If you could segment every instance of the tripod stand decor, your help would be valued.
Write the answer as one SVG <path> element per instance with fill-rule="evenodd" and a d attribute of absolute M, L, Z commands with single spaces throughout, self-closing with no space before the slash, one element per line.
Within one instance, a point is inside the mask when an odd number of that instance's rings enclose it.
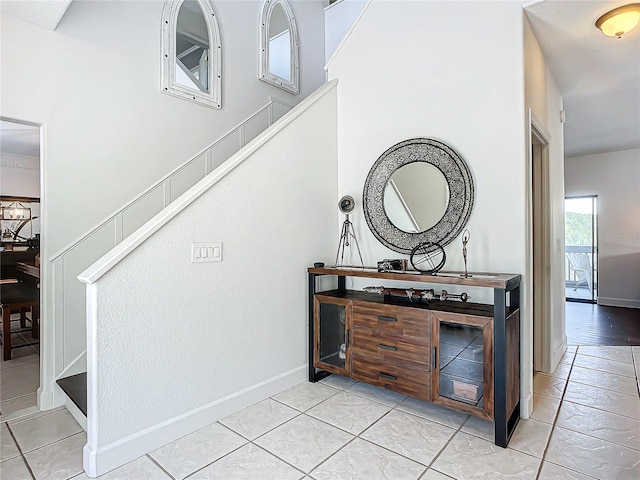
<path fill-rule="evenodd" d="M 339 245 L 335 263 L 336 267 L 344 267 L 344 260 L 345 250 L 348 248 L 350 252 L 353 245 L 355 245 L 361 265 L 364 269 L 364 265 L 355 233 L 353 225 L 349 219 L 349 214 L 355 209 L 355 200 L 350 195 L 345 195 L 340 200 L 338 204 L 339 209 L 346 217 L 342 229 L 339 241 Z"/>

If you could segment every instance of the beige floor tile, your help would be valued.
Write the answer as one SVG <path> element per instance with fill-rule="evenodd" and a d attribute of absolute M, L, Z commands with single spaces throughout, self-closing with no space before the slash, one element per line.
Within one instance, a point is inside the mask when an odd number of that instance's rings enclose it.
<path fill-rule="evenodd" d="M 554 464 L 549 462 L 543 462 L 543 463 L 538 480 L 592 480 L 593 478 Z"/>
<path fill-rule="evenodd" d="M 336 389 L 323 384 L 319 382 L 316 383 L 304 382 L 290 389 L 273 396 L 272 398 L 299 411 L 305 411 L 337 393 Z"/>
<path fill-rule="evenodd" d="M 493 443 L 495 438 L 495 427 L 494 422 L 482 419 L 474 416 L 470 416 L 468 420 L 464 424 L 461 429 L 461 431 L 477 436 Z"/>
<path fill-rule="evenodd" d="M 574 366 L 569 377 L 570 381 L 590 385 L 631 395 L 637 395 L 638 393 L 636 382 L 634 378 L 586 368 Z"/>
<path fill-rule="evenodd" d="M 458 428 L 466 421 L 469 416 L 459 412 L 427 402 L 413 398 L 408 397 L 395 407 L 399 410 L 404 411 L 453 428 Z"/>
<path fill-rule="evenodd" d="M 220 423 L 243 436 L 252 440 L 296 416 L 301 412 L 269 398 L 221 420 Z"/>
<path fill-rule="evenodd" d="M 274 455 L 301 470 L 308 473 L 354 438 L 353 435 L 307 415 L 300 415 L 259 438 L 254 442 Z"/>
<path fill-rule="evenodd" d="M 20 452 L 10 432 L 4 423 L 0 427 L 0 463 L 20 455 Z"/>
<path fill-rule="evenodd" d="M 565 379 L 540 373 L 537 373 L 534 378 L 534 393 L 535 393 L 561 399 L 563 394 L 566 381 Z"/>
<path fill-rule="evenodd" d="M 538 394 L 534 394 L 534 406 L 532 414 L 530 418 L 548 423 L 553 424 L 560 404 L 560 399 L 550 397 Z"/>
<path fill-rule="evenodd" d="M 168 480 L 172 479 L 145 455 L 125 465 L 98 477 L 99 480 Z M 90 480 L 86 473 L 81 473 L 80 475 L 73 477 L 73 480 Z"/>
<path fill-rule="evenodd" d="M 281 480 L 297 480 L 302 478 L 304 474 L 254 444 L 248 444 L 190 476 L 189 480 L 202 480 L 217 479 L 221 480 L 242 479 Z"/>
<path fill-rule="evenodd" d="M 557 421 L 557 426 L 561 427 L 582 433 L 614 443 L 640 450 L 640 420 L 619 415 L 609 412 L 566 401 L 561 406 Z"/>
<path fill-rule="evenodd" d="M 19 456 L 0 463 L 0 472 L 2 475 L 2 479 L 13 480 L 32 480 L 32 477 L 22 457 Z"/>
<path fill-rule="evenodd" d="M 331 480 L 335 479 L 346 480 L 361 480 L 365 479 L 386 480 L 416 480 L 422 475 L 426 467 L 364 440 L 357 438 L 314 470 L 310 475 L 316 480 Z"/>
<path fill-rule="evenodd" d="M 575 471 L 601 479 L 636 480 L 640 477 L 640 451 L 634 450 L 590 436 L 557 427 L 553 431 L 545 460 Z"/>
<path fill-rule="evenodd" d="M 432 469 L 428 469 L 422 477 L 420 477 L 420 480 L 451 480 L 452 478 L 437 471 Z"/>
<path fill-rule="evenodd" d="M 575 360 L 574 365 L 575 366 L 611 373 L 619 375 L 628 376 L 634 378 L 636 377 L 633 364 L 585 355 L 578 353 Z"/>
<path fill-rule="evenodd" d="M 28 364 L 39 364 L 40 360 L 39 356 L 33 349 L 29 348 L 20 348 L 12 351 L 12 359 L 5 361 L 0 359 L 0 371 Z"/>
<path fill-rule="evenodd" d="M 555 370 L 550 374 L 548 375 L 555 377 L 565 379 L 567 379 L 571 370 L 571 365 L 564 363 L 559 363 Z"/>
<path fill-rule="evenodd" d="M 619 347 L 597 346 L 580 346 L 578 349 L 578 354 L 591 356 L 628 363 L 633 363 L 633 359 L 631 347 Z"/>
<path fill-rule="evenodd" d="M 577 403 L 602 410 L 615 412 L 619 414 L 637 419 L 640 419 L 640 397 L 633 395 L 629 395 L 584 384 L 569 381 L 567 387 L 564 399 L 566 401 Z"/>
<path fill-rule="evenodd" d="M 247 443 L 246 439 L 218 423 L 215 423 L 168 444 L 150 453 L 151 457 L 175 478 L 181 479 L 217 460 L 223 456 Z"/>
<path fill-rule="evenodd" d="M 3 385 L 0 389 L 0 402 L 2 402 L 19 397 L 35 393 L 40 385 L 40 379 L 39 374 L 35 374 L 19 379 Z"/>
<path fill-rule="evenodd" d="M 11 427 L 18 444 L 24 453 L 28 452 L 71 436 L 82 431 L 81 427 L 66 409 L 26 421 L 18 424 Z"/>
<path fill-rule="evenodd" d="M 86 436 L 83 432 L 25 454 L 25 457 L 37 480 L 65 480 L 82 473 L 83 469 L 82 464 L 82 450 L 86 442 Z"/>
<path fill-rule="evenodd" d="M 359 436 L 362 438 L 422 464 L 428 466 L 449 440 L 455 434 L 456 430 L 432 421 L 402 411 L 394 410 L 386 415 Z"/>
<path fill-rule="evenodd" d="M 406 396 L 392 391 L 375 386 L 359 382 L 347 389 L 347 392 L 352 393 L 377 402 L 393 407 L 406 398 Z"/>
<path fill-rule="evenodd" d="M 8 418 L 15 413 L 31 407 L 37 407 L 37 394 L 35 393 L 25 395 L 1 402 L 0 403 L 0 412 L 2 413 L 2 417 L 3 421 L 7 421 Z"/>
<path fill-rule="evenodd" d="M 380 418 L 390 410 L 389 406 L 372 401 L 345 391 L 342 391 L 323 402 L 307 411 L 308 416 L 309 415 L 355 435 L 359 434 Z"/>
<path fill-rule="evenodd" d="M 515 431 L 507 447 L 534 456 L 538 458 L 542 458 L 549 438 L 552 430 L 552 425 L 547 423 L 532 419 L 520 419 Z"/>
<path fill-rule="evenodd" d="M 433 464 L 432 468 L 458 479 L 483 479 L 500 480 L 504 479 L 535 480 L 541 460 L 534 457 L 509 448 L 505 449 L 497 446 L 490 442 L 463 432 L 458 432 Z"/>
<path fill-rule="evenodd" d="M 10 368 L 3 369 L 0 373 L 0 385 L 4 386 L 4 385 L 22 380 L 26 377 L 32 378 L 33 377 L 39 377 L 39 363 L 35 362 L 23 364 Z"/>
<path fill-rule="evenodd" d="M 325 378 L 320 381 L 320 383 L 326 385 L 339 389 L 343 390 L 350 387 L 356 383 L 356 381 L 352 379 L 338 375 L 332 374 Z"/>

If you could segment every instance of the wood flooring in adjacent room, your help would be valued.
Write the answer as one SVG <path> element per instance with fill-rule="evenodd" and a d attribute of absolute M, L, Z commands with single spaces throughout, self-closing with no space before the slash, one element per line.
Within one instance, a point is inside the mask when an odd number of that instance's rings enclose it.
<path fill-rule="evenodd" d="M 568 345 L 608 345 L 612 346 L 633 345 L 640 345 L 640 309 L 606 306 L 574 302 L 565 302 L 566 308 L 566 332 Z"/>

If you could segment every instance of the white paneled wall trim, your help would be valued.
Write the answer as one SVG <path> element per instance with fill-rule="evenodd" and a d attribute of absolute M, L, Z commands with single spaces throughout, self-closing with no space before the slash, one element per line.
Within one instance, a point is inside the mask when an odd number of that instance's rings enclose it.
<path fill-rule="evenodd" d="M 84 286 L 77 281 L 77 275 L 94 262 L 135 232 L 151 218 L 171 205 L 201 179 L 218 170 L 225 161 L 242 149 L 290 110 L 292 106 L 272 97 L 267 104 L 224 135 L 168 174 L 88 232 L 51 257 L 50 262 L 53 272 L 53 301 L 56 321 L 63 325 L 61 332 L 64 338 L 61 362 L 56 369 L 55 378 L 61 378 L 72 374 L 86 371 L 85 304 Z"/>
<path fill-rule="evenodd" d="M 164 203 L 165 207 L 183 193 L 183 191 L 176 195 L 172 190 L 172 180 L 176 180 L 180 173 L 185 171 L 192 166 L 205 155 L 214 156 L 216 148 L 228 140 L 236 140 L 239 150 L 252 140 L 246 132 L 250 126 L 264 117 L 268 118 L 269 127 L 293 106 L 271 96 L 270 102 L 217 140 L 168 174 L 136 197 L 126 205 L 103 221 L 81 237 L 74 241 L 51 257 L 52 262 L 64 255 L 102 228 L 117 219 L 122 223 L 122 217 L 130 209 L 158 189 L 161 189 L 164 194 Z M 203 176 L 205 176 L 219 166 L 221 162 L 216 163 L 217 158 L 207 158 Z M 123 232 L 116 230 L 115 234 L 116 244 L 123 240 Z"/>
<path fill-rule="evenodd" d="M 337 78 L 321 87 L 296 106 L 284 117 L 260 134 L 242 149 L 220 165 L 216 170 L 197 183 L 185 193 L 140 227 L 114 248 L 84 271 L 77 277 L 82 283 L 90 284 L 94 283 L 148 238 L 223 178 L 264 144 L 337 86 Z"/>

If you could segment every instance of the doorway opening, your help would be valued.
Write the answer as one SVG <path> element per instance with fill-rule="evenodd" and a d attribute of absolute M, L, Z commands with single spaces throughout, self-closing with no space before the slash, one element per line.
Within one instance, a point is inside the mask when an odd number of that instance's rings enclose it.
<path fill-rule="evenodd" d="M 41 298 L 40 281 L 40 265 L 42 210 L 41 200 L 42 176 L 41 127 L 36 124 L 0 117 L 0 198 L 1 202 L 0 219 L 0 285 L 2 289 L 2 345 L 0 363 L 3 378 L 0 393 L 0 417 L 3 422 L 38 410 L 38 390 L 41 384 L 40 323 Z"/>
<path fill-rule="evenodd" d="M 543 134 L 544 130 L 532 118 L 531 125 L 531 158 L 531 201 L 532 283 L 533 331 L 533 371 L 549 371 L 551 360 L 550 347 L 551 343 L 550 332 L 550 290 L 551 286 L 550 273 L 550 257 L 551 253 L 550 236 L 551 227 L 550 222 L 549 149 L 548 135 Z"/>
<path fill-rule="evenodd" d="M 598 281 L 598 269 L 597 214 L 597 195 L 570 197 L 565 198 L 565 280 L 566 300 L 570 301 L 590 303 L 597 303 Z"/>

